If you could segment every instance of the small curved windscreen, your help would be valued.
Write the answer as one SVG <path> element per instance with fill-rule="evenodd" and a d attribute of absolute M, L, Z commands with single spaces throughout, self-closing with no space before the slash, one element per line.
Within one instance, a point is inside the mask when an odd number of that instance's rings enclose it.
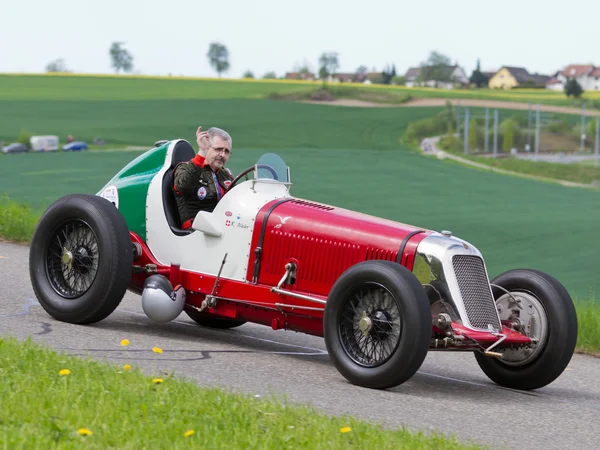
<path fill-rule="evenodd" d="M 274 180 L 287 183 L 290 182 L 289 177 L 289 168 L 280 156 L 274 153 L 267 153 L 262 155 L 256 164 L 257 166 L 257 172 L 256 179 L 265 179 Z"/>

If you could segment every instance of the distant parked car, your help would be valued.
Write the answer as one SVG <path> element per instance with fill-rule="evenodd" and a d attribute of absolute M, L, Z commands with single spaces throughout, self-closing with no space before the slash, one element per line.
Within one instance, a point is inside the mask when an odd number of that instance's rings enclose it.
<path fill-rule="evenodd" d="M 9 153 L 15 153 L 26 152 L 28 148 L 25 144 L 19 143 L 13 143 L 6 146 L 2 147 L 2 152 L 6 154 Z"/>
<path fill-rule="evenodd" d="M 84 142 L 79 141 L 75 141 L 67 144 L 62 147 L 64 151 L 77 151 L 84 150 L 88 149 L 88 145 Z"/>

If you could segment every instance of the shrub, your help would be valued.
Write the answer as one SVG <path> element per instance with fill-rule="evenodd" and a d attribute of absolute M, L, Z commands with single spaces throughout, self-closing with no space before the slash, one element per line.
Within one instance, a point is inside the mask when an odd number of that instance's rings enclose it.
<path fill-rule="evenodd" d="M 24 129 L 21 129 L 17 139 L 18 142 L 24 144 L 25 144 L 29 149 L 31 140 L 32 134 L 32 133 Z"/>
<path fill-rule="evenodd" d="M 571 127 L 569 123 L 564 119 L 560 119 L 549 123 L 548 130 L 552 133 L 558 133 L 556 134 L 563 133 L 568 132 L 568 131 Z"/>
<path fill-rule="evenodd" d="M 500 126 L 503 138 L 503 147 L 502 147 L 505 152 L 509 152 L 515 145 L 515 136 L 518 132 L 518 124 L 511 119 L 505 119 Z"/>
<path fill-rule="evenodd" d="M 477 148 L 480 140 L 480 133 L 478 128 L 478 124 L 477 120 L 473 118 L 469 124 L 468 141 L 468 145 L 470 150 Z"/>

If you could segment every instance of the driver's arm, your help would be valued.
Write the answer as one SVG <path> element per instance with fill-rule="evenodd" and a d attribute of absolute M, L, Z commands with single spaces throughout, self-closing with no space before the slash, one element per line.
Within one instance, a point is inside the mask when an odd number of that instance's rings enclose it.
<path fill-rule="evenodd" d="M 174 184 L 173 189 L 179 193 L 191 193 L 195 187 L 197 182 L 201 175 L 204 165 L 205 159 L 202 155 L 198 154 L 187 163 L 180 164 L 175 168 L 173 180 Z"/>

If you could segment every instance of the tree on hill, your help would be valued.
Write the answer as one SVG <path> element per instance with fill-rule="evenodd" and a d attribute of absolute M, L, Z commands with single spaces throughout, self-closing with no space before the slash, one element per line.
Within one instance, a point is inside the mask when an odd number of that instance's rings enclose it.
<path fill-rule="evenodd" d="M 218 42 L 214 42 L 209 45 L 209 50 L 207 54 L 210 64 L 220 77 L 222 73 L 227 71 L 230 66 L 228 49 L 222 44 Z"/>
<path fill-rule="evenodd" d="M 243 78 L 255 78 L 253 72 L 249 70 L 246 70 L 243 75 Z"/>
<path fill-rule="evenodd" d="M 334 74 L 337 70 L 339 66 L 338 52 L 328 52 L 321 55 L 319 59 L 319 78 L 324 80 L 330 75 Z"/>
<path fill-rule="evenodd" d="M 111 64 L 117 74 L 121 69 L 125 72 L 131 72 L 133 65 L 133 57 L 127 50 L 122 47 L 123 43 L 121 42 L 113 42 L 109 50 L 109 54 L 111 59 Z"/>
<path fill-rule="evenodd" d="M 451 81 L 452 75 L 451 71 L 447 69 L 451 65 L 451 61 L 449 57 L 436 51 L 432 51 L 426 61 L 421 64 L 421 68 L 419 76 L 419 81 L 434 81 L 437 88 L 437 82 L 447 82 Z"/>
<path fill-rule="evenodd" d="M 55 60 L 50 62 L 46 67 L 46 71 L 49 72 L 68 72 L 68 70 L 65 63 L 63 59 L 57 59 Z"/>
<path fill-rule="evenodd" d="M 368 68 L 364 65 L 362 65 L 357 68 L 355 73 L 355 77 L 354 77 L 356 82 L 363 82 L 366 80 L 367 76 Z"/>
<path fill-rule="evenodd" d="M 567 97 L 574 96 L 572 97 L 578 98 L 584 93 L 583 89 L 576 79 L 574 78 L 569 78 L 565 86 L 564 90 Z"/>
<path fill-rule="evenodd" d="M 469 80 L 471 84 L 473 84 L 478 88 L 482 87 L 483 86 L 487 86 L 488 82 L 488 80 L 486 76 L 481 72 L 480 64 L 480 60 L 478 58 L 477 62 L 477 66 L 475 70 L 473 72 Z"/>
<path fill-rule="evenodd" d="M 392 80 L 396 77 L 396 72 L 395 63 L 391 68 L 388 66 L 383 70 L 382 74 L 382 78 L 383 84 L 391 84 Z"/>

